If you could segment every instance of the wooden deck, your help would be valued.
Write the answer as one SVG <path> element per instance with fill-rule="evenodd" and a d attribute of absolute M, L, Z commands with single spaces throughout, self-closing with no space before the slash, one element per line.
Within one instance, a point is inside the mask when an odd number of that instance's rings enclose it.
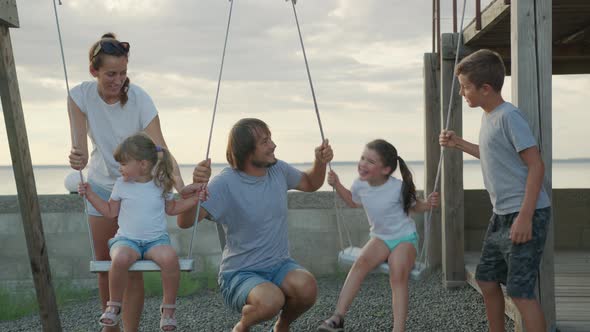
<path fill-rule="evenodd" d="M 590 251 L 556 251 L 554 256 L 555 266 L 555 293 L 557 321 L 557 326 L 561 332 L 586 332 L 590 331 Z M 474 279 L 475 270 L 480 254 L 479 252 L 466 252 L 465 256 L 466 274 L 468 283 L 480 292 Z M 510 299 L 506 297 L 506 314 L 513 319 L 516 308 Z"/>
<path fill-rule="evenodd" d="M 590 73 L 590 0 L 552 0 L 552 12 L 553 74 L 585 74 Z M 463 29 L 464 44 L 468 48 L 475 50 L 483 48 L 493 49 L 502 55 L 509 69 L 510 61 L 510 1 L 502 0 L 494 0 L 481 13 L 481 29 L 476 29 L 475 19 Z"/>

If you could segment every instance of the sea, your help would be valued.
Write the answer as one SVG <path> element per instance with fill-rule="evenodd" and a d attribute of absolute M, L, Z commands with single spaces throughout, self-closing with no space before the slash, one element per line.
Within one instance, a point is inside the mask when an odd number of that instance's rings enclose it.
<path fill-rule="evenodd" d="M 553 160 L 552 167 L 552 174 L 553 188 L 590 188 L 590 157 L 581 159 L 563 159 Z M 65 194 L 69 192 L 65 184 L 66 177 L 79 179 L 79 175 L 70 175 L 78 172 L 65 165 L 34 165 L 33 169 L 36 183 L 37 193 L 42 195 L 47 194 Z M 483 182 L 479 160 L 465 160 L 463 179 L 465 189 L 484 189 Z M 353 162 L 332 162 L 331 167 L 339 176 L 343 184 L 348 187 L 357 176 L 357 161 Z M 0 195 L 16 195 L 16 185 L 12 166 L 0 166 Z M 412 171 L 417 189 L 424 189 L 424 165 L 422 161 L 411 161 L 407 164 Z M 181 165 L 180 170 L 185 182 L 191 181 L 194 165 Z M 311 168 L 311 163 L 291 163 L 295 167 L 304 171 Z M 212 164 L 212 171 L 213 176 L 222 170 L 227 164 Z M 331 187 L 326 183 L 319 189 L 323 191 L 331 191 Z M 401 177 L 396 171 L 393 176 Z"/>

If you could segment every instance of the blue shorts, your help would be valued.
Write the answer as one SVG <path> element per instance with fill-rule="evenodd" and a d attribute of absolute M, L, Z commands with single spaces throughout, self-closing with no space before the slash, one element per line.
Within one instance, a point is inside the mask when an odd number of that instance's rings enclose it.
<path fill-rule="evenodd" d="M 96 184 L 89 180 L 88 181 L 88 182 L 91 187 L 93 192 L 94 192 L 102 199 L 108 202 L 110 198 L 111 194 L 112 191 L 106 189 Z M 97 210 L 94 207 L 91 203 L 87 201 L 86 203 L 87 205 L 87 209 L 88 215 L 102 217 L 102 214 Z"/>
<path fill-rule="evenodd" d="M 388 240 L 383 240 L 391 252 L 393 252 L 395 248 L 399 245 L 403 243 L 411 243 L 415 248 L 418 253 L 418 236 L 416 232 L 414 232 L 411 234 L 400 238 Z"/>
<path fill-rule="evenodd" d="M 144 255 L 152 248 L 157 246 L 166 245 L 171 245 L 170 239 L 168 234 L 164 234 L 159 237 L 153 240 L 148 241 L 140 240 L 135 240 L 122 236 L 117 236 L 112 238 L 108 241 L 108 245 L 111 253 L 115 248 L 123 246 L 131 248 L 135 251 L 140 255 L 140 259 L 144 259 Z"/>
<path fill-rule="evenodd" d="M 250 291 L 260 284 L 270 282 L 279 287 L 288 273 L 293 270 L 306 270 L 290 258 L 282 262 L 263 270 L 249 271 L 238 271 L 220 272 L 219 279 L 220 288 L 225 304 L 240 313 L 247 300 Z"/>

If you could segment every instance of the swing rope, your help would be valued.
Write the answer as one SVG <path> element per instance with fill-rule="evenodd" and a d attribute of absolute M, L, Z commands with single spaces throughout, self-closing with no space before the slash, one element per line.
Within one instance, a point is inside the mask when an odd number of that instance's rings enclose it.
<path fill-rule="evenodd" d="M 67 108 L 72 130 L 74 147 L 78 147 L 76 127 L 71 122 L 73 119 L 70 103 L 71 98 L 66 64 L 62 38 L 58 12 L 56 2 L 57 1 L 53 0 L 53 4 L 57 30 L 60 47 L 65 80 L 68 99 Z M 92 263 L 101 263 L 96 260 L 96 254 L 94 246 L 93 235 L 88 213 L 88 203 L 87 199 L 84 199 L 84 204 L 87 227 L 88 227 L 89 241 L 92 255 L 91 272 L 100 272 L 104 270 L 106 265 L 102 264 L 93 265 Z M 193 263 L 191 258 L 192 254 L 192 245 L 196 231 L 193 231 L 190 243 L 189 254 L 186 261 L 180 260 L 181 270 L 193 270 Z M 130 270 L 140 271 L 141 270 L 152 270 L 153 266 L 146 261 L 138 261 L 133 265 L 137 264 L 137 268 L 131 267 Z M 84 182 L 82 170 L 79 169 L 80 181 Z M 58 4 L 62 5 L 61 0 Z"/>
<path fill-rule="evenodd" d="M 285 0 L 287 1 L 291 1 L 301 47 L 304 59 L 308 79 L 313 101 L 315 111 L 318 123 L 322 141 L 322 144 L 325 140 L 325 138 L 317 101 L 312 78 L 310 72 L 309 65 L 303 40 L 300 26 L 296 9 L 296 4 L 297 0 Z M 349 247 L 352 247 L 352 243 L 349 229 L 345 224 L 340 222 L 341 214 L 336 192 L 334 187 L 332 188 L 333 196 L 333 202 L 336 212 L 336 219 L 340 245 L 342 250 L 345 249 L 343 240 L 341 223 L 344 228 L 348 239 Z M 328 165 L 330 171 L 332 171 L 331 161 Z"/>
<path fill-rule="evenodd" d="M 228 39 L 231 21 L 234 0 L 229 0 L 230 4 L 227 26 L 226 29 L 224 45 L 222 55 L 220 68 L 218 78 L 216 93 L 214 103 L 213 111 L 209 133 L 205 160 L 209 159 L 210 148 L 212 139 L 212 134 L 214 126 L 215 119 L 221 83 L 223 70 Z M 189 257 L 193 256 L 192 255 L 194 234 L 195 234 L 201 207 L 201 202 L 200 199 L 197 206 L 196 215 L 196 219 L 193 225 L 193 236 L 191 239 L 189 253 Z"/>
<path fill-rule="evenodd" d="M 433 209 L 431 205 L 424 224 L 424 239 L 419 258 L 427 267 L 429 266 L 428 257 L 429 236 L 430 224 Z M 447 116 L 445 124 L 445 131 L 449 129 L 453 102 L 455 94 L 454 95 L 457 77 L 453 73 L 453 76 L 450 91 L 449 103 L 447 109 Z M 463 4 L 461 20 L 459 37 L 457 42 L 455 59 L 453 68 L 457 68 L 463 35 L 462 34 L 465 16 L 466 0 L 464 0 Z M 444 156 L 445 148 L 441 146 L 441 151 L 437 169 L 437 173 L 435 178 L 433 192 L 437 192 L 441 173 L 442 163 Z M 425 197 L 429 197 L 426 194 Z"/>
<path fill-rule="evenodd" d="M 53 5 L 60 48 L 66 87 L 68 100 L 67 103 L 67 109 L 72 130 L 72 134 L 74 146 L 78 147 L 76 127 L 72 122 L 73 118 L 70 103 L 71 98 L 70 94 L 69 81 L 68 77 L 64 51 L 61 32 L 56 2 L 57 1 L 53 0 Z M 88 215 L 88 203 L 86 199 L 84 199 L 84 208 L 89 237 L 89 241 L 93 260 L 97 259 L 96 258 L 95 249 L 94 250 L 92 229 L 90 223 Z M 80 182 L 84 183 L 84 177 L 81 168 L 79 171 Z M 62 5 L 61 0 L 60 0 L 59 4 Z"/>

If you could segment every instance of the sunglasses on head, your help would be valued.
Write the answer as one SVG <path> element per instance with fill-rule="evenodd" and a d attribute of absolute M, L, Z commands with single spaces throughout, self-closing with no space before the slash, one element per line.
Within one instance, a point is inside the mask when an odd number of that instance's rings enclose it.
<path fill-rule="evenodd" d="M 101 52 L 110 55 L 127 55 L 131 46 L 128 42 L 119 42 L 115 40 L 101 40 L 98 44 L 94 51 L 92 58 L 93 59 Z"/>

